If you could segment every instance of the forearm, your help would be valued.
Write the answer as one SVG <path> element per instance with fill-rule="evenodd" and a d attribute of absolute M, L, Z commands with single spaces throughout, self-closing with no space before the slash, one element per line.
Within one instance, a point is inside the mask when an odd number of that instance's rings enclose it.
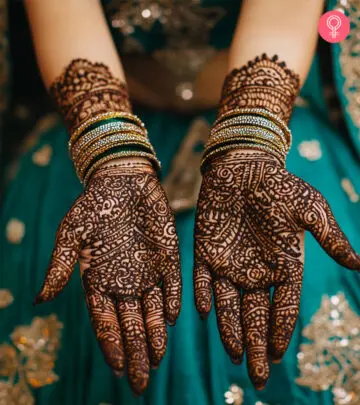
<path fill-rule="evenodd" d="M 147 136 L 147 132 L 139 118 L 133 115 L 123 69 L 104 16 L 99 0 L 45 0 L 26 0 L 26 6 L 32 32 L 38 63 L 44 82 L 62 115 L 70 133 L 69 148 L 79 179 L 85 184 L 97 168 L 109 163 L 114 164 L 116 159 L 137 158 L 146 158 L 153 162 L 155 167 L 159 167 L 154 150 Z"/>
<path fill-rule="evenodd" d="M 54 81 L 64 70 L 72 60 L 80 58 L 102 63 L 107 66 L 115 77 L 125 83 L 125 78 L 122 66 L 103 13 L 100 0 L 24 0 L 29 20 L 39 67 L 46 87 L 49 88 Z"/>
<path fill-rule="evenodd" d="M 266 53 L 270 56 L 278 55 L 280 60 L 286 62 L 287 67 L 299 75 L 301 83 L 305 81 L 313 58 L 317 40 L 317 25 L 323 9 L 324 0 L 304 0 L 297 2 L 290 0 L 244 0 L 242 8 L 230 50 L 228 71 L 242 66 L 256 56 Z"/>

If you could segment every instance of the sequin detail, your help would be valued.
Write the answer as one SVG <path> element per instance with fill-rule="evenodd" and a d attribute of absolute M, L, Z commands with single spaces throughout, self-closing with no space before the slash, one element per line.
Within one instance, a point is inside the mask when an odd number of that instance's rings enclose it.
<path fill-rule="evenodd" d="M 3 309 L 7 307 L 12 304 L 13 300 L 14 300 L 10 290 L 6 289 L 0 289 L 0 309 Z"/>
<path fill-rule="evenodd" d="M 309 140 L 307 141 L 302 141 L 298 146 L 298 150 L 300 155 L 310 161 L 316 161 L 322 158 L 322 151 L 320 142 L 317 140 Z"/>
<path fill-rule="evenodd" d="M 20 244 L 25 234 L 25 226 L 23 222 L 18 219 L 14 218 L 10 219 L 6 227 L 6 236 L 8 241 L 13 244 Z"/>
<path fill-rule="evenodd" d="M 300 377 L 296 379 L 297 384 L 307 387 L 314 391 L 325 391 L 331 389 L 335 405 L 358 405 L 360 401 L 360 383 L 359 376 L 360 352 L 360 317 L 351 308 L 343 293 L 339 293 L 332 296 L 324 296 L 319 309 L 312 318 L 310 324 L 303 329 L 303 336 L 311 341 L 301 345 L 297 356 L 300 373 Z"/>
<path fill-rule="evenodd" d="M 58 381 L 58 377 L 54 372 L 54 368 L 58 350 L 60 345 L 60 332 L 62 325 L 54 314 L 47 317 L 37 317 L 33 318 L 31 325 L 23 325 L 17 326 L 11 335 L 11 344 L 6 343 L 0 344 L 0 375 L 3 379 L 0 383 L 0 404 L 13 405 L 32 405 L 36 403 L 32 392 L 32 388 L 40 388 Z"/>
<path fill-rule="evenodd" d="M 39 166 L 47 166 L 49 163 L 51 159 L 53 151 L 51 146 L 46 144 L 47 145 L 44 145 L 38 150 L 33 153 L 32 158 L 33 163 Z"/>

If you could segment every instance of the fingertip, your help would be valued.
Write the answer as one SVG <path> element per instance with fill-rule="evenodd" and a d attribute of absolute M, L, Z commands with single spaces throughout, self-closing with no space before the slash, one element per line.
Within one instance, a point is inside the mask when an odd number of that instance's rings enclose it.
<path fill-rule="evenodd" d="M 129 380 L 129 384 L 133 393 L 137 396 L 141 396 L 146 389 L 148 385 L 149 377 L 149 373 L 132 373 L 130 370 L 128 376 Z"/>

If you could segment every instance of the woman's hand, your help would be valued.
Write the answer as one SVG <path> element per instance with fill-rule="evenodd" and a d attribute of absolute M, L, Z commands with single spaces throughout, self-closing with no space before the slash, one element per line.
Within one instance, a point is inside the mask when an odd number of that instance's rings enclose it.
<path fill-rule="evenodd" d="M 276 160 L 268 154 L 234 150 L 213 160 L 205 172 L 198 202 L 195 231 L 195 257 L 194 280 L 196 306 L 202 317 L 206 317 L 211 309 L 211 293 L 214 293 L 218 326 L 223 344 L 233 362 L 240 364 L 246 347 L 249 376 L 257 389 L 263 388 L 269 376 L 268 355 L 275 362 L 280 361 L 288 347 L 298 314 L 304 261 L 304 230 L 309 230 L 328 254 L 341 265 L 351 269 L 360 270 L 360 257 L 354 252 L 345 236 L 337 224 L 326 200 L 320 193 L 307 183 L 283 169 Z M 271 303 L 270 286 L 275 287 Z"/>
<path fill-rule="evenodd" d="M 181 280 L 178 245 L 173 214 L 158 179 L 149 163 L 130 163 L 115 167 L 100 169 L 90 181 L 85 191 L 74 204 L 60 225 L 52 258 L 43 287 L 36 299 L 36 303 L 50 300 L 56 297 L 68 282 L 75 264 L 79 258 L 85 296 L 93 327 L 105 360 L 118 376 L 122 375 L 126 363 L 130 385 L 136 393 L 141 394 L 148 385 L 150 363 L 156 369 L 165 353 L 167 341 L 166 321 L 173 326 L 180 312 L 181 290 Z"/>

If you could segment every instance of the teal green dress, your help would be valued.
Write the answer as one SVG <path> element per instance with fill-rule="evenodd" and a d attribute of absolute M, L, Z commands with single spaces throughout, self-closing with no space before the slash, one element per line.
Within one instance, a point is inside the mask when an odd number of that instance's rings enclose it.
<path fill-rule="evenodd" d="M 168 350 L 158 370 L 151 372 L 150 384 L 143 397 L 134 397 L 125 378 L 117 379 L 104 362 L 91 328 L 78 273 L 74 273 L 70 284 L 54 302 L 37 307 L 30 305 L 42 281 L 52 248 L 57 225 L 82 190 L 69 157 L 66 145 L 68 136 L 60 119 L 55 115 L 48 115 L 40 121 L 28 138 L 15 168 L 8 168 L 13 178 L 7 186 L 1 214 L 0 259 L 0 402 L 9 405 L 31 404 L 42 405 L 225 405 L 281 405 L 360 404 L 360 280 L 358 275 L 342 268 L 325 254 L 309 234 L 306 238 L 305 270 L 299 319 L 289 348 L 281 364 L 271 366 L 271 376 L 265 390 L 256 392 L 248 378 L 245 364 L 236 366 L 231 363 L 222 346 L 213 311 L 206 321 L 201 320 L 194 306 L 192 279 L 194 208 L 189 207 L 175 214 L 181 249 L 183 285 L 182 311 L 175 327 L 169 329 Z M 325 100 L 318 56 L 316 56 L 290 123 L 294 141 L 287 163 L 288 169 L 320 190 L 329 201 L 337 219 L 356 250 L 360 252 L 360 163 L 359 126 L 354 113 L 356 100 L 343 91 L 350 79 L 343 76 L 339 57 L 351 59 L 344 44 L 333 48 L 336 84 L 348 128 L 340 131 L 330 120 Z M 174 161 L 195 121 L 210 126 L 215 117 L 215 111 L 183 115 L 137 107 L 135 111 L 145 122 L 153 144 L 163 165 L 165 181 L 174 169 Z M 114 38 L 120 49 L 125 46 L 142 47 L 142 52 L 153 53 L 166 42 L 166 20 L 153 22 L 150 27 L 137 25 L 127 28 L 127 37 L 119 33 L 123 23 L 112 19 Z M 213 7 L 219 21 L 209 32 L 208 42 L 221 49 L 229 44 L 239 5 L 234 1 L 203 1 L 204 17 L 211 18 L 204 12 Z M 189 153 L 196 154 L 198 145 L 194 144 Z"/>

